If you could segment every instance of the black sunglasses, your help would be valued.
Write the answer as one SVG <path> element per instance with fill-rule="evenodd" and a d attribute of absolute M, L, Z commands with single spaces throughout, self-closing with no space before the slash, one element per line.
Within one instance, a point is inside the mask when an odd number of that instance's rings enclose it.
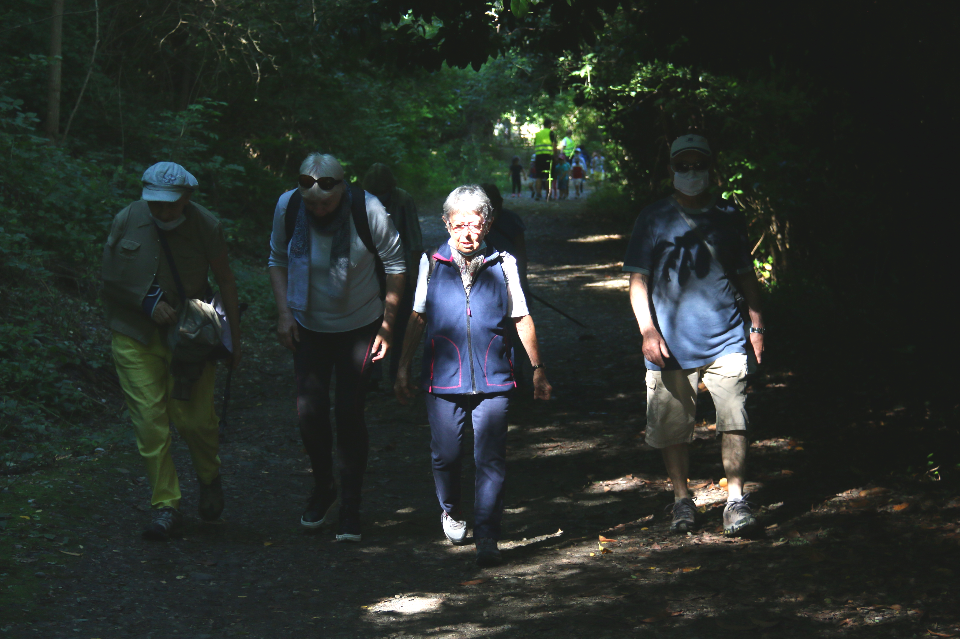
<path fill-rule="evenodd" d="M 298 179 L 299 186 L 305 190 L 312 188 L 314 184 L 317 184 L 321 190 L 330 191 L 338 185 L 343 182 L 343 179 L 337 179 L 330 177 L 322 177 L 318 179 L 308 175 L 300 175 Z"/>
<path fill-rule="evenodd" d="M 710 163 L 706 161 L 693 164 L 678 162 L 671 165 L 673 169 L 676 173 L 685 173 L 689 171 L 699 171 L 708 169 L 710 167 Z"/>

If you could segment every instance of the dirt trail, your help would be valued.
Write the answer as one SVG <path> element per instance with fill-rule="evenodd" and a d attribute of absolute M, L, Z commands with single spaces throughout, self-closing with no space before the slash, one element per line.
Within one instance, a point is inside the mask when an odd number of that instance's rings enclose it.
<path fill-rule="evenodd" d="M 811 469 L 817 444 L 803 440 L 804 395 L 787 370 L 767 370 L 752 386 L 748 407 L 754 422 L 751 485 L 768 529 L 761 540 L 725 540 L 720 534 L 720 510 L 726 494 L 716 486 L 722 475 L 709 400 L 704 399 L 691 470 L 704 523 L 694 535 L 670 536 L 664 507 L 671 501 L 658 454 L 642 446 L 644 392 L 642 355 L 620 265 L 630 228 L 601 228 L 589 221 L 578 202 L 542 203 L 506 199 L 528 224 L 532 290 L 590 327 L 585 330 L 535 301 L 531 305 L 556 399 L 535 404 L 524 389 L 511 407 L 503 567 L 481 570 L 473 566 L 473 547 L 452 548 L 443 538 L 429 464 L 429 434 L 422 400 L 403 408 L 385 393 L 370 393 L 367 410 L 372 454 L 364 491 L 362 544 L 336 544 L 330 529 L 308 534 L 297 523 L 312 482 L 296 428 L 291 357 L 274 342 L 271 326 L 247 327 L 247 360 L 237 376 L 222 457 L 227 506 L 222 526 L 201 526 L 195 513 L 196 485 L 182 441 L 175 444 L 188 522 L 183 538 L 162 545 L 140 540 L 149 495 L 131 442 L 69 468 L 55 481 L 62 512 L 42 514 L 39 502 L 24 510 L 37 520 L 20 521 L 22 536 L 51 534 L 50 547 L 14 556 L 43 574 L 44 585 L 33 602 L 16 611 L 5 602 L 0 637 L 535 637 L 603 637 L 644 636 L 711 637 L 918 636 L 930 630 L 957 637 L 957 501 L 897 492 L 898 488 L 832 484 Z M 423 217 L 425 245 L 438 245 L 444 236 L 437 215 Z M 9 482 L 10 496 L 45 478 L 41 474 Z M 0 602 L 8 587 L 0 580 Z"/>

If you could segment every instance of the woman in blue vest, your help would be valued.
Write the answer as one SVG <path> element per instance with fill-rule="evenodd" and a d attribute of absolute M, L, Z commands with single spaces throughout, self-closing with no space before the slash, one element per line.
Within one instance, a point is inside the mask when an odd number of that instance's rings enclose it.
<path fill-rule="evenodd" d="M 502 559 L 496 543 L 500 537 L 505 469 L 508 404 L 511 390 L 515 387 L 513 350 L 507 326 L 513 322 L 534 370 L 534 398 L 548 400 L 552 391 L 540 358 L 534 324 L 526 305 L 514 256 L 487 245 L 483 240 L 493 221 L 493 207 L 480 185 L 469 185 L 456 188 L 443 204 L 443 219 L 451 238 L 430 257 L 422 256 L 413 309 L 405 336 L 395 388 L 398 399 L 404 405 L 415 394 L 410 371 L 414 351 L 426 329 L 422 379 L 432 437 L 432 460 L 437 493 L 442 509 L 441 522 L 446 537 L 457 546 L 466 540 L 467 526 L 461 511 L 461 444 L 464 425 L 469 423 L 473 426 L 476 473 L 474 513 L 474 535 L 478 566 L 496 566 Z"/>

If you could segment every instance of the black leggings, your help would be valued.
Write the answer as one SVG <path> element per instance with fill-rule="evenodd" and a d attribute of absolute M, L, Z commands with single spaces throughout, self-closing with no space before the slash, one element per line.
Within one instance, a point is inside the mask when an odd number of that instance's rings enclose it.
<path fill-rule="evenodd" d="M 368 448 L 368 434 L 364 416 L 364 402 L 371 368 L 372 346 L 382 321 L 378 319 L 367 326 L 341 333 L 320 333 L 298 326 L 300 339 L 296 346 L 294 360 L 297 388 L 297 405 L 301 437 L 310 459 L 316 486 L 327 487 L 334 481 L 332 455 L 332 431 L 330 421 L 330 384 L 333 371 L 336 370 L 335 414 L 337 433 L 337 453 L 341 486 L 342 508 L 348 510 L 359 510 L 363 475 L 367 464 Z"/>

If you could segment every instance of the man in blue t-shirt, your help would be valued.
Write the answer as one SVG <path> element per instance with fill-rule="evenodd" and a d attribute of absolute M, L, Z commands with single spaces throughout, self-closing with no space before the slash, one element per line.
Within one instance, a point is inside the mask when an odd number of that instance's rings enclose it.
<path fill-rule="evenodd" d="M 660 449 L 674 489 L 672 532 L 685 533 L 695 525 L 696 507 L 688 487 L 689 445 L 693 438 L 698 385 L 701 381 L 712 394 L 717 414 L 717 432 L 722 434 L 722 459 L 727 478 L 728 500 L 723 516 L 725 535 L 745 534 L 758 526 L 743 492 L 748 424 L 745 403 L 748 348 L 758 361 L 762 360 L 764 327 L 759 301 L 760 295 L 746 238 L 746 229 L 742 213 L 730 203 L 710 193 L 712 154 L 708 141 L 701 136 L 687 134 L 673 142 L 670 153 L 670 171 L 675 193 L 643 209 L 635 224 L 623 268 L 630 275 L 630 300 L 642 334 L 647 373 L 647 444 Z M 738 307 L 738 291 L 750 309 L 745 318 Z M 749 342 L 745 336 L 745 321 L 749 322 Z"/>

